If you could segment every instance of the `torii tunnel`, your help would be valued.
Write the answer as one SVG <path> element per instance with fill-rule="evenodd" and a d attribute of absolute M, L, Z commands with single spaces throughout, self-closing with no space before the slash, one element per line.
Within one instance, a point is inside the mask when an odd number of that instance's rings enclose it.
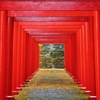
<path fill-rule="evenodd" d="M 96 0 L 40 0 L 4 0 L 0 0 L 0 100 L 12 100 L 13 96 L 13 95 L 18 93 L 18 90 L 22 89 L 23 85 L 30 80 L 31 77 L 38 71 L 39 67 L 39 44 L 64 44 L 64 50 L 65 66 L 65 70 L 73 77 L 75 81 L 81 88 L 85 90 L 85 94 L 86 93 L 90 94 L 89 100 L 100 100 L 100 32 L 100 2 Z"/>

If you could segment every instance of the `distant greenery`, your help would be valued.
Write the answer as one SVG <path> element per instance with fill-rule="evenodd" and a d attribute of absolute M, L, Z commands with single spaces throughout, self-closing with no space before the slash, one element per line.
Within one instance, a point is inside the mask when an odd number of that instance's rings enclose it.
<path fill-rule="evenodd" d="M 52 58 L 59 57 L 63 57 L 64 56 L 64 52 L 62 51 L 54 51 L 50 53 L 50 55 Z"/>
<path fill-rule="evenodd" d="M 42 45 L 42 47 L 40 49 L 40 67 L 43 68 L 63 68 L 64 66 L 64 45 L 62 44 L 46 44 Z"/>

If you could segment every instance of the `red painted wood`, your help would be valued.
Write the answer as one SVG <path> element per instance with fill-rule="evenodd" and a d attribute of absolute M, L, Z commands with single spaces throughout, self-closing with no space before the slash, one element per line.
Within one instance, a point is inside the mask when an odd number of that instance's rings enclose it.
<path fill-rule="evenodd" d="M 36 31 L 41 32 L 76 32 L 80 29 L 44 29 L 46 30 L 42 29 L 25 29 L 25 31 L 30 32 L 36 32 L 34 31 L 38 32 Z"/>
<path fill-rule="evenodd" d="M 12 63 L 13 61 L 12 65 L 13 63 L 12 73 L 13 71 L 12 76 L 12 94 L 14 94 L 18 93 L 16 89 L 17 85 L 17 48 L 18 36 L 17 31 L 18 33 L 18 26 L 17 22 L 14 22 L 14 26 L 13 39 L 13 59 Z M 15 69 L 16 69 L 16 70 L 15 71 Z"/>
<path fill-rule="evenodd" d="M 68 39 L 65 43 L 65 55 L 66 53 L 65 58 L 66 56 L 65 62 L 66 66 L 65 67 L 66 71 L 69 72 L 69 68 L 68 63 L 69 65 L 68 58 L 69 54 L 68 53 L 69 48 L 68 47 Z"/>
<path fill-rule="evenodd" d="M 72 63 L 71 64 L 72 60 L 72 47 L 71 49 L 72 44 L 71 41 L 72 43 L 71 39 L 71 37 L 68 41 L 68 47 L 69 49 L 68 54 L 69 52 L 68 57 L 68 61 L 66 62 L 70 62 L 69 63 L 68 67 L 69 65 L 69 71 L 71 76 L 72 70 L 72 65 L 71 67 Z"/>
<path fill-rule="evenodd" d="M 43 1 L 45 0 L 39 1 L 25 1 L 27 2 L 21 1 L 9 1 L 1 2 L 5 0 L 0 1 L 0 10 L 9 10 L 8 12 L 8 16 L 9 16 L 13 17 L 15 21 L 18 21 L 18 27 L 20 28 L 17 28 L 17 22 L 14 22 L 13 47 L 13 49 L 12 48 L 11 44 L 7 43 L 12 41 L 12 35 L 7 35 L 7 31 L 6 33 L 7 28 L 7 12 L 5 11 L 0 11 L 0 45 L 1 45 L 0 52 L 0 70 L 1 68 L 0 77 L 1 82 L 0 87 L 0 91 L 3 91 L 2 93 L 0 92 L 0 99 L 4 100 L 3 96 L 4 98 L 5 87 L 7 88 L 6 91 L 9 96 L 10 94 L 10 86 L 11 84 L 7 84 L 11 81 L 5 81 L 6 73 L 8 78 L 11 74 L 12 73 L 8 74 L 9 70 L 13 70 L 12 76 L 12 89 L 13 93 L 16 92 L 16 87 L 19 88 L 24 81 L 28 79 L 29 80 L 32 75 L 33 72 L 33 75 L 38 68 L 39 66 L 39 50 L 38 43 L 45 43 L 43 44 L 52 43 L 65 43 L 65 60 L 66 70 L 68 70 L 71 76 L 75 78 L 77 82 L 79 82 L 82 87 L 86 87 L 86 89 L 91 91 L 91 95 L 89 99 L 90 100 L 93 96 L 97 96 L 97 100 L 100 100 L 100 95 L 99 97 L 100 89 L 100 67 L 99 69 L 100 63 L 99 64 L 100 56 L 100 52 L 99 41 L 100 43 L 99 37 L 100 17 L 99 13 L 100 7 L 100 2 L 94 1 L 96 2 L 84 2 L 83 0 L 79 1 L 80 0 L 74 0 L 74 2 L 67 1 Z M 13 50 L 13 59 L 14 60 L 8 59 L 8 64 L 9 66 L 7 66 L 7 60 L 11 55 L 10 55 L 12 51 Z M 11 33 L 10 32 L 13 28 L 9 27 L 8 33 Z M 13 68 L 9 67 L 10 66 L 11 66 L 11 62 L 13 62 Z M 9 26 L 9 22 L 8 21 L 8 26 Z M 20 26 L 21 24 L 22 28 Z"/>
<path fill-rule="evenodd" d="M 37 43 L 42 44 L 64 44 L 66 42 L 64 41 L 60 41 L 62 42 L 56 41 L 40 41 Z"/>
<path fill-rule="evenodd" d="M 6 98 L 7 96 L 6 100 L 9 100 L 9 96 L 12 96 L 12 62 L 13 52 L 12 54 L 13 50 L 13 28 L 14 22 L 13 18 L 9 17 L 8 16 L 8 21 L 7 34 L 7 67 L 6 68 L 7 72 L 6 85 Z"/>
<path fill-rule="evenodd" d="M 37 21 L 44 22 L 42 21 L 49 22 L 82 22 L 89 21 L 89 17 L 85 16 L 87 17 L 83 16 L 85 17 L 81 16 L 75 16 L 77 17 L 69 16 L 71 17 L 68 16 L 64 17 L 66 16 L 62 17 L 58 17 L 60 16 L 54 17 L 39 17 L 41 16 L 37 17 L 32 17 L 28 16 L 30 17 L 26 17 L 22 16 L 24 17 L 20 16 L 22 17 L 14 17 L 14 20 L 20 22 L 26 22 L 24 21 L 29 22 L 39 22 Z"/>
<path fill-rule="evenodd" d="M 89 36 L 89 42 L 88 40 L 89 44 L 88 47 L 89 45 L 88 49 L 89 47 L 89 66 L 91 66 L 90 69 L 92 70 L 89 70 L 91 74 L 90 75 L 91 83 L 90 81 L 91 85 L 90 83 L 91 87 L 91 94 L 92 96 L 96 96 L 96 92 L 95 79 L 95 67 L 94 60 L 95 62 L 94 57 L 94 51 L 93 46 L 94 48 L 93 39 L 94 41 L 93 37 L 94 39 L 93 34 L 94 36 L 93 32 L 94 32 L 93 26 L 94 28 L 93 23 L 93 19 L 91 16 L 90 21 L 90 30 L 88 34 Z"/>
<path fill-rule="evenodd" d="M 42 17 L 52 17 L 50 16 L 54 17 L 58 17 L 59 15 L 59 17 L 68 16 L 73 16 L 74 13 L 74 16 L 79 16 L 77 17 L 82 16 L 93 16 L 93 14 L 94 16 L 93 11 L 64 11 L 66 10 L 61 11 L 61 10 L 56 11 L 50 10 L 52 11 L 47 10 L 49 11 L 8 11 L 8 16 L 13 17 L 20 16 L 22 16 L 20 17 L 25 16 L 23 17 L 28 16 L 26 17 L 30 16 L 35 17 L 33 16 L 37 17 L 35 16 L 39 17 L 37 16 Z"/>
<path fill-rule="evenodd" d="M 39 49 L 38 42 L 36 42 L 37 54 L 36 52 L 37 56 L 37 62 L 36 69 L 36 73 L 39 69 L 39 63 L 40 65 L 39 60 L 40 59 L 39 56 L 40 58 Z"/>
<path fill-rule="evenodd" d="M 27 10 L 25 11 L 32 10 L 100 10 L 100 2 L 71 2 L 70 4 L 70 1 L 68 2 L 69 1 L 65 2 L 67 1 L 62 2 L 56 1 L 48 1 L 50 2 L 40 1 L 36 2 L 30 1 L 31 2 L 27 1 L 26 2 L 22 1 L 24 2 L 18 1 L 14 2 L 10 1 L 5 1 L 7 2 L 0 2 L 0 10 Z"/>
<path fill-rule="evenodd" d="M 25 57 L 25 80 L 26 82 L 29 76 L 28 74 L 29 72 L 28 65 L 29 67 L 28 63 L 29 55 L 28 57 L 29 53 L 28 50 L 29 46 L 28 48 L 29 45 L 28 44 L 29 40 L 28 42 L 29 34 L 26 33 L 26 46 L 25 50 L 26 48 Z"/>
<path fill-rule="evenodd" d="M 23 84 L 25 84 L 26 79 L 25 75 L 26 77 L 25 73 L 26 74 L 25 70 L 26 68 L 26 63 L 25 65 L 26 59 L 26 33 L 25 30 L 23 35 L 24 35 L 23 39 L 24 37 L 24 44 L 23 49 L 24 47 L 23 55 L 24 53 L 23 57 L 24 61 L 23 59 L 23 67 L 24 65 L 23 72 Z"/>
<path fill-rule="evenodd" d="M 83 66 L 82 65 L 83 61 L 82 63 L 82 30 L 80 30 L 79 33 L 79 53 L 80 51 L 79 58 L 80 62 L 78 63 L 81 65 L 78 66 L 79 70 L 79 81 L 81 84 L 82 80 L 83 73 L 82 68 Z"/>
<path fill-rule="evenodd" d="M 81 74 L 82 78 L 81 82 L 82 80 L 81 85 L 82 87 L 86 87 L 86 81 L 85 80 L 86 74 L 85 69 L 86 71 L 85 63 L 86 65 L 85 60 L 85 26 L 82 26 L 82 63 L 83 61 L 82 65 L 82 69 L 81 72 L 82 70 Z"/>
<path fill-rule="evenodd" d="M 38 39 L 60 39 L 58 40 L 62 39 L 66 39 L 72 37 L 70 36 L 54 36 L 56 37 L 48 36 L 32 36 L 33 38 Z"/>
<path fill-rule="evenodd" d="M 99 34 L 100 22 L 99 17 L 100 19 L 100 12 L 99 11 L 95 11 L 94 14 L 95 15 L 94 20 L 94 46 L 95 60 L 95 75 L 96 75 L 95 79 L 96 83 L 95 82 L 96 86 L 96 92 L 97 100 L 99 100 L 100 98 L 100 94 L 99 96 L 100 90 L 100 66 L 99 68 L 100 64 L 100 45 L 99 47 L 100 43 L 100 38 L 99 40 L 100 35 Z"/>
<path fill-rule="evenodd" d="M 43 39 L 39 38 L 41 39 L 36 39 L 38 42 L 43 41 L 45 42 L 50 41 L 48 42 L 53 41 L 55 41 L 53 42 L 58 41 L 60 44 L 60 41 L 63 42 L 61 41 L 66 42 L 67 38 L 63 39 L 64 38 L 60 39 Z"/>
<path fill-rule="evenodd" d="M 6 77 L 7 73 L 6 75 L 7 69 L 6 71 L 7 61 L 7 11 L 0 11 L 0 98 L 1 100 L 5 100 L 5 94 L 6 86 L 5 88 L 6 84 Z"/>
<path fill-rule="evenodd" d="M 36 26 L 35 25 L 31 26 L 33 25 L 29 26 L 31 25 L 25 25 L 27 26 L 23 25 L 22 28 L 27 29 L 79 29 L 83 27 L 81 25 L 73 26 L 65 25 L 67 26 L 59 25 L 54 25 L 50 26 L 49 24 L 49 26 L 45 25 L 41 26 L 40 25 Z"/>
<path fill-rule="evenodd" d="M 29 62 L 30 72 L 30 76 L 31 76 L 33 72 L 32 73 L 33 64 L 32 66 L 33 62 L 33 60 L 35 64 L 35 60 L 34 60 L 32 55 L 33 55 L 32 47 L 33 49 L 32 40 L 32 36 L 30 36 L 30 45 L 29 43 L 30 47 L 29 50 L 30 48 L 29 52 L 30 58 Z"/>
<path fill-rule="evenodd" d="M 17 80 L 16 78 L 17 82 L 16 80 L 16 86 L 17 90 L 18 90 L 22 89 L 20 87 L 21 82 L 20 84 L 20 79 L 21 75 L 20 77 L 21 69 L 20 70 L 21 66 L 21 26 L 18 26 L 18 34 L 17 32 L 18 36 L 17 39 L 18 37 L 17 44 Z"/>
<path fill-rule="evenodd" d="M 64 68 L 67 72 L 67 52 L 66 41 L 64 44 L 64 60 L 65 60 L 64 64 Z"/>
<path fill-rule="evenodd" d="M 85 31 L 84 35 L 85 33 L 85 56 L 86 54 L 85 59 L 85 64 L 86 62 L 85 66 L 86 70 L 85 69 L 86 74 L 86 78 L 85 76 L 86 82 L 86 89 L 89 90 L 90 88 L 90 78 L 89 77 L 90 73 L 89 69 L 90 71 L 89 64 L 89 47 L 88 49 L 89 45 L 89 41 L 88 43 L 89 35 L 88 36 L 89 32 L 90 27 L 89 29 L 89 24 L 90 23 L 86 22 Z"/>
<path fill-rule="evenodd" d="M 33 52 L 32 50 L 33 54 L 33 62 L 34 60 L 33 65 L 33 76 L 35 74 L 39 67 L 39 47 L 37 42 L 34 38 L 32 39 L 34 44 L 33 47 Z"/>
<path fill-rule="evenodd" d="M 76 74 L 76 36 L 75 33 L 72 37 L 72 48 L 71 46 L 72 50 L 71 48 L 72 52 L 72 77 L 75 78 Z"/>
<path fill-rule="evenodd" d="M 24 80 L 23 79 L 24 67 L 24 31 L 25 30 L 21 29 L 21 53 L 20 57 L 21 55 L 21 59 L 20 72 L 20 87 L 21 87 L 25 86 L 23 84 Z"/>
<path fill-rule="evenodd" d="M 75 26 L 80 25 L 85 25 L 85 22 L 73 22 L 75 23 L 71 22 L 18 22 L 19 25 L 64 25 L 62 26 L 67 25 L 73 25 L 71 26 L 77 25 Z"/>
<path fill-rule="evenodd" d="M 32 36 L 54 36 L 52 37 L 57 36 L 70 36 L 74 34 L 76 32 L 40 32 L 36 31 L 38 32 L 30 32 L 28 33 Z"/>
<path fill-rule="evenodd" d="M 28 33 L 27 35 L 27 37 L 26 44 L 27 42 L 26 47 L 26 72 L 25 70 L 26 74 L 26 78 L 28 81 L 31 77 L 32 73 L 32 69 L 33 65 L 32 67 L 33 60 L 32 57 L 33 59 L 32 54 L 32 35 L 31 37 Z"/>
<path fill-rule="evenodd" d="M 76 59 L 76 57 L 72 55 L 76 55 L 76 52 L 74 51 L 76 51 L 74 47 L 75 46 L 74 42 L 75 44 L 75 40 L 73 39 L 75 39 L 75 35 L 74 35 L 68 39 L 65 44 L 65 63 L 66 67 L 65 65 L 65 70 L 69 72 L 68 73 L 72 76 L 70 77 L 75 77 L 74 70 L 76 74 L 76 69 L 75 71 L 76 65 L 76 61 L 74 60 L 77 60 L 73 58 L 75 57 Z M 73 70 L 73 65 L 75 67 Z M 74 41 L 73 42 L 73 40 L 74 40 Z M 73 46 L 73 44 L 74 44 L 74 45 Z"/>
<path fill-rule="evenodd" d="M 36 38 L 35 36 L 35 39 L 39 42 L 46 42 L 44 43 L 49 42 L 53 42 L 51 41 L 57 42 L 57 40 L 60 44 L 60 42 L 64 42 L 69 41 L 67 40 L 71 37 L 60 37 L 62 38 L 51 37 L 47 38 L 49 37 L 45 37 L 41 38 L 41 37 Z"/>
<path fill-rule="evenodd" d="M 32 40 L 32 75 L 34 75 L 35 69 L 36 68 L 35 63 L 36 63 L 35 60 L 35 56 L 34 56 L 36 52 L 34 51 L 36 50 L 34 38 L 32 37 L 31 36 Z"/>
<path fill-rule="evenodd" d="M 65 43 L 65 48 L 66 46 L 65 50 L 66 54 L 66 66 L 65 66 L 67 71 L 69 72 L 69 63 L 68 61 L 69 57 L 68 59 L 69 55 L 68 50 L 69 52 L 68 43 L 68 39 Z"/>

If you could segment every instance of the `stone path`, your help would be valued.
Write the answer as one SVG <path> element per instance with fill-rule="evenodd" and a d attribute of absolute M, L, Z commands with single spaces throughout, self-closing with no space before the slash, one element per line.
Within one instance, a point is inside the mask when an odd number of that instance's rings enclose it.
<path fill-rule="evenodd" d="M 72 78 L 64 71 L 66 70 L 60 69 L 40 69 L 35 76 L 31 79 L 29 83 L 25 85 L 27 87 L 24 87 L 22 91 L 19 92 L 19 95 L 15 96 L 16 100 L 88 100 L 88 95 L 83 94 L 83 91 L 81 90 L 80 89 L 74 82 Z"/>

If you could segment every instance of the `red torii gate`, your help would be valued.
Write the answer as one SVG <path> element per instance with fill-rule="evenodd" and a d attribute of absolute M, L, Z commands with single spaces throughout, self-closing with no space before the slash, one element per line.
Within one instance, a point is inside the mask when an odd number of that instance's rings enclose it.
<path fill-rule="evenodd" d="M 86 90 L 86 93 L 88 93 L 91 95 L 89 99 L 90 100 L 100 100 L 100 62 L 99 64 L 100 58 L 100 48 L 99 44 L 100 40 L 99 38 L 100 16 L 100 2 L 92 0 L 91 2 L 80 2 L 77 0 L 73 1 L 75 2 L 64 1 L 42 1 L 29 1 L 25 2 L 17 1 L 9 1 L 1 0 L 0 5 L 0 99 L 3 100 L 7 100 L 11 99 L 13 94 L 17 93 L 18 90 L 22 88 L 24 83 L 26 82 L 35 74 L 39 67 L 39 49 L 38 44 L 41 43 L 63 43 L 65 46 L 65 68 L 75 80 L 82 88 Z"/>

